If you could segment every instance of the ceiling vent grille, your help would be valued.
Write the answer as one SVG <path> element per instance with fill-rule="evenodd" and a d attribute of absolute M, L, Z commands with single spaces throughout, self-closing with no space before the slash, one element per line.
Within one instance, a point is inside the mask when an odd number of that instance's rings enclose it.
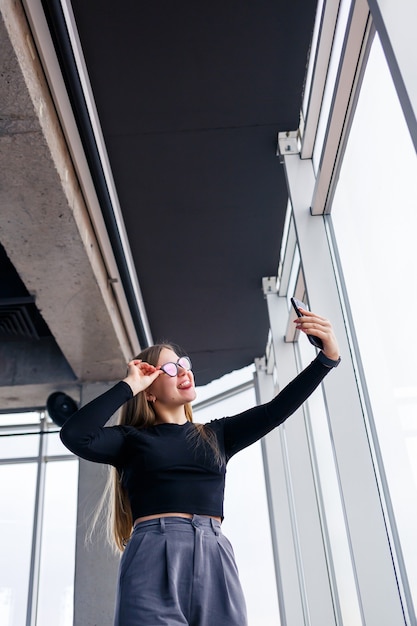
<path fill-rule="evenodd" d="M 36 309 L 33 297 L 23 297 L 19 298 L 6 298 L 0 299 L 0 340 L 40 339 L 34 322 L 32 318 Z"/>

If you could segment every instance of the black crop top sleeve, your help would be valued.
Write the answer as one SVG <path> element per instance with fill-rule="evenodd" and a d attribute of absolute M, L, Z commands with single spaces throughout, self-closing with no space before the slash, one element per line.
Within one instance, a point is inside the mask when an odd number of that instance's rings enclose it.
<path fill-rule="evenodd" d="M 123 454 L 125 442 L 124 430 L 118 427 L 110 428 L 104 426 L 112 416 L 122 405 L 133 397 L 132 390 L 127 383 L 120 381 L 116 385 L 81 408 L 65 422 L 60 432 L 61 440 L 70 451 L 87 460 L 115 465 L 119 464 Z"/>
<path fill-rule="evenodd" d="M 268 403 L 254 407 L 235 416 L 223 418 L 223 431 L 226 460 L 230 459 L 233 455 L 261 438 L 283 422 L 300 407 L 317 387 L 330 370 L 330 366 L 324 364 L 319 353 L 318 357 L 294 379 L 276 396 Z"/>

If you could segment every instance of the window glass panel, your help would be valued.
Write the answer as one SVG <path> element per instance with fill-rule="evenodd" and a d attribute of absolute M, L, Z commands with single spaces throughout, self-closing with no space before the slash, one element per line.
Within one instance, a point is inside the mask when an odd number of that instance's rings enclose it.
<path fill-rule="evenodd" d="M 0 427 L 8 425 L 36 424 L 40 423 L 40 412 L 27 412 L 25 413 L 0 413 Z"/>
<path fill-rule="evenodd" d="M 41 544 L 41 562 L 39 587 L 38 624 L 53 624 L 57 626 L 73 626 L 73 593 L 75 548 L 76 510 L 78 474 L 78 463 L 75 459 L 68 461 L 58 461 L 47 464 L 46 472 L 43 528 Z"/>
<path fill-rule="evenodd" d="M 338 71 L 350 9 L 352 4 L 351 0 L 341 0 L 335 34 L 326 82 L 314 149 L 313 156 L 313 162 L 315 170 L 319 170 L 322 152 L 334 93 L 334 89 Z"/>
<path fill-rule="evenodd" d="M 335 465 L 335 456 L 328 422 L 323 394 L 320 390 L 316 390 L 309 399 L 307 404 L 308 410 L 307 426 L 312 454 L 312 462 L 318 483 L 317 491 L 321 500 L 320 506 L 325 544 L 332 590 L 334 595 L 335 607 L 341 618 L 341 623 L 351 626 L 362 626 L 362 621 L 349 545 L 347 530 L 344 515 L 337 469 Z M 300 333 L 298 344 L 299 352 L 301 356 L 301 369 L 307 367 L 315 357 L 317 353 L 304 334 Z"/>
<path fill-rule="evenodd" d="M 309 56 L 309 61 L 308 65 L 303 98 L 302 111 L 305 119 L 307 117 L 310 94 L 312 84 L 314 63 L 313 61 L 317 52 L 317 47 L 323 9 L 323 0 L 318 0 L 316 12 L 316 16 L 310 51 Z"/>
<path fill-rule="evenodd" d="M 261 448 L 261 444 L 257 442 L 233 457 L 228 466 L 225 495 L 225 519 L 222 530 L 231 541 L 234 549 L 247 604 L 249 624 L 262 624 L 262 626 L 279 626 L 278 601 L 266 491 Z M 213 419 L 236 414 L 247 409 L 256 404 L 254 389 L 250 389 L 205 408 L 195 410 L 195 421 L 204 423 Z M 207 386 L 213 390 L 213 395 L 239 384 L 239 372 L 235 372 Z M 197 401 L 210 396 L 203 388 L 198 389 Z M 248 367 L 240 372 L 246 382 Z M 261 576 L 263 585 L 258 585 Z"/>
<path fill-rule="evenodd" d="M 417 604 L 417 555 L 415 533 L 417 526 L 417 390 L 415 358 L 417 351 L 417 335 L 414 331 L 412 316 L 417 307 L 415 280 L 417 273 L 416 237 L 417 227 L 417 159 L 379 41 L 376 36 L 372 47 L 345 155 L 333 206 L 332 218 L 368 392 L 376 433 L 411 591 Z"/>
<path fill-rule="evenodd" d="M 0 435 L 0 459 L 8 459 L 30 457 L 37 457 L 39 453 L 39 434 L 28 434 L 10 435 L 2 433 Z"/>
<path fill-rule="evenodd" d="M 48 432 L 46 443 L 47 447 L 46 448 L 48 456 L 52 456 L 67 455 L 71 454 L 69 451 L 62 443 L 59 436 L 59 432 Z"/>
<path fill-rule="evenodd" d="M 0 552 L 1 556 L 0 565 L 0 625 L 5 626 L 21 626 L 26 623 L 26 613 L 31 553 L 35 492 L 37 472 L 36 464 L 29 463 L 18 465 L 0 465 Z"/>
<path fill-rule="evenodd" d="M 295 291 L 295 288 L 299 273 L 300 267 L 300 261 L 301 263 L 299 248 L 297 244 L 294 251 L 294 255 L 292 263 L 291 271 L 288 283 L 288 293 L 292 295 Z"/>

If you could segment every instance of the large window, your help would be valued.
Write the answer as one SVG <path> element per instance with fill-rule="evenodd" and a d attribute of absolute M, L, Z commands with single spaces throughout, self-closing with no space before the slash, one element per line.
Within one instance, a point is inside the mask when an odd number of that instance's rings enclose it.
<path fill-rule="evenodd" d="M 338 477 L 331 432 L 329 426 L 325 399 L 321 389 L 311 395 L 304 407 L 305 426 L 312 466 L 323 541 L 334 612 L 336 622 L 352 626 L 361 624 L 360 603 L 357 591 L 341 494 L 341 490 Z M 287 300 L 292 293 L 309 306 L 305 285 L 305 281 L 300 262 L 300 256 L 296 245 L 288 287 Z M 316 356 L 317 351 L 302 334 L 298 339 L 296 352 L 299 370 L 306 368 Z M 293 314 L 291 305 L 288 301 L 290 319 Z M 297 332 L 293 338 L 297 340 Z"/>
<path fill-rule="evenodd" d="M 53 624 L 57 626 L 71 626 L 73 622 L 73 591 L 78 464 L 75 458 L 67 453 L 59 440 L 56 426 L 40 412 L 0 415 L 0 551 L 2 556 L 0 568 L 0 622 L 2 626 L 33 626 L 37 624 Z"/>
<path fill-rule="evenodd" d="M 234 548 L 238 567 L 247 605 L 249 624 L 267 626 L 279 626 L 277 589 L 275 574 L 261 446 L 259 442 L 252 445 L 232 458 L 228 466 L 225 495 L 225 519 L 223 523 L 223 531 L 230 540 Z M 195 421 L 204 423 L 213 419 L 236 414 L 247 409 L 256 404 L 253 382 L 253 368 L 249 367 L 228 375 L 219 380 L 198 389 L 197 401 L 194 410 Z"/>
<path fill-rule="evenodd" d="M 333 204 L 332 217 L 353 324 L 359 349 L 358 376 L 363 371 L 366 387 L 363 399 L 376 465 L 379 469 L 380 486 L 390 524 L 394 558 L 397 568 L 403 569 L 404 593 L 417 605 L 417 556 L 415 534 L 417 526 L 417 390 L 415 358 L 417 351 L 417 336 L 414 330 L 414 313 L 417 309 L 415 278 L 417 271 L 417 256 L 415 252 L 417 219 L 417 159 L 379 40 L 375 38 L 367 66 Z"/>

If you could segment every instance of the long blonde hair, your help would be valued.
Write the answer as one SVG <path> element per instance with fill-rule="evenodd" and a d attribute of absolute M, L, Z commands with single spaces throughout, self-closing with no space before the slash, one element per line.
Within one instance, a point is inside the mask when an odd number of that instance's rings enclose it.
<path fill-rule="evenodd" d="M 90 533 L 90 538 L 103 510 L 106 510 L 106 522 L 107 538 L 111 546 L 117 550 L 123 551 L 132 532 L 133 520 L 131 508 L 127 492 L 123 484 L 123 473 L 114 467 L 110 466 L 106 486 L 94 517 Z M 157 419 L 153 404 L 147 400 L 145 391 L 141 391 L 122 406 L 117 424 L 132 426 L 139 429 L 151 427 L 156 423 Z M 221 464 L 222 460 L 217 441 L 213 432 L 203 424 L 194 424 L 195 428 L 190 434 L 197 447 L 203 440 L 208 443 L 213 452 L 216 463 Z M 136 358 L 156 366 L 161 352 L 164 348 L 179 353 L 178 348 L 168 343 L 161 343 L 145 348 Z M 184 405 L 185 417 L 189 422 L 193 422 L 192 406 L 188 403 Z"/>

